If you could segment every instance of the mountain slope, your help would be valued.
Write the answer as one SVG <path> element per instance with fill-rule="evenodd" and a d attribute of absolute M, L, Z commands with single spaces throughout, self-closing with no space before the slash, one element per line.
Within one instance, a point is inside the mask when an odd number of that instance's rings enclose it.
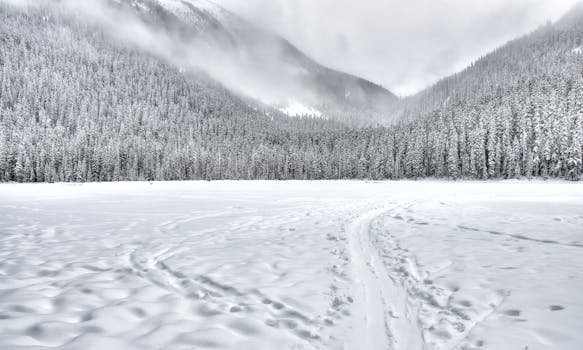
<path fill-rule="evenodd" d="M 207 0 L 116 0 L 117 3 L 138 13 L 141 18 L 155 28 L 162 28 L 174 36 L 177 32 L 182 39 L 180 45 L 192 46 L 197 52 L 181 53 L 194 57 L 198 67 L 233 91 L 283 109 L 291 104 L 300 104 L 323 112 L 328 117 L 346 120 L 346 113 L 359 114 L 364 121 L 367 114 L 379 114 L 398 99 L 394 95 L 382 87 L 360 78 L 330 69 L 315 62 L 286 40 L 256 27 L 234 14 Z"/>
<path fill-rule="evenodd" d="M 512 41 L 484 57 L 465 70 L 441 81 L 417 95 L 399 102 L 392 116 L 401 120 L 400 126 L 408 136 L 405 161 L 421 176 L 431 175 L 466 176 L 485 178 L 499 177 L 564 176 L 575 179 L 580 175 L 583 162 L 583 57 L 581 48 L 583 44 L 583 5 L 574 7 L 561 21 L 544 26 L 530 34 Z"/>
<path fill-rule="evenodd" d="M 573 79 L 581 75 L 581 56 L 578 50 L 583 44 L 583 3 L 579 3 L 559 21 L 553 24 L 550 23 L 529 34 L 511 41 L 481 58 L 462 71 L 444 79 L 415 95 L 401 100 L 393 106 L 392 117 L 396 120 L 409 120 L 427 116 L 435 112 L 460 103 L 467 105 L 477 105 L 490 96 L 500 95 L 524 85 L 530 79 L 548 79 L 555 76 L 562 76 Z"/>

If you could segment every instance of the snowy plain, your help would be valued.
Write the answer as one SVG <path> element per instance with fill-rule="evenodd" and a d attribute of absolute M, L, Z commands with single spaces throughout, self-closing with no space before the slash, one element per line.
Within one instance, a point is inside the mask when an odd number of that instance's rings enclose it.
<path fill-rule="evenodd" d="M 583 183 L 532 181 L 470 182 L 360 182 L 356 181 L 294 182 L 226 182 L 205 182 L 74 184 L 0 184 L 0 349 L 415 349 L 557 349 L 574 350 L 583 348 Z"/>

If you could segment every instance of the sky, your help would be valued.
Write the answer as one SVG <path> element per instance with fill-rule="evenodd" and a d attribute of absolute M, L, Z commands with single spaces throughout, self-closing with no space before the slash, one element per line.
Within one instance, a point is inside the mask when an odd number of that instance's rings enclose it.
<path fill-rule="evenodd" d="M 214 0 L 219 4 L 237 13 L 258 25 L 283 36 L 314 59 L 327 66 L 366 78 L 385 87 L 400 96 L 411 95 L 434 83 L 441 78 L 461 70 L 481 56 L 510 40 L 533 30 L 548 21 L 557 20 L 579 0 Z"/>

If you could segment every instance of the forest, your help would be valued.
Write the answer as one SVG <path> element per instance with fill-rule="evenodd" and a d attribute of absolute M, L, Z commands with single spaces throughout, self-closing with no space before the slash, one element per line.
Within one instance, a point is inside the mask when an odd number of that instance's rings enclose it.
<path fill-rule="evenodd" d="M 509 43 L 477 61 L 464 71 L 443 80 L 419 94 L 399 101 L 387 115 L 387 120 L 401 120 L 362 127 L 350 126 L 329 118 L 287 117 L 275 109 L 260 105 L 234 94 L 202 74 L 188 73 L 138 49 L 123 46 L 79 19 L 49 14 L 43 9 L 22 11 L 9 5 L 0 5 L 0 182 L 71 182 L 140 180 L 303 179 L 412 179 L 431 177 L 454 179 L 560 178 L 580 179 L 583 169 L 583 16 L 579 11 Z"/>

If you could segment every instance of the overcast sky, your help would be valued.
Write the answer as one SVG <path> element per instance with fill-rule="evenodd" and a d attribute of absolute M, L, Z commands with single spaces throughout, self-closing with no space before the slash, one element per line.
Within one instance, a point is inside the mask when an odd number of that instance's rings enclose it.
<path fill-rule="evenodd" d="M 412 94 L 446 76 L 462 69 L 474 60 L 509 40 L 534 29 L 548 20 L 557 20 L 579 0 L 215 0 L 215 1 L 266 28 L 274 31 L 285 37 L 309 55 L 325 65 L 367 78 L 388 88 L 400 95 Z"/>

